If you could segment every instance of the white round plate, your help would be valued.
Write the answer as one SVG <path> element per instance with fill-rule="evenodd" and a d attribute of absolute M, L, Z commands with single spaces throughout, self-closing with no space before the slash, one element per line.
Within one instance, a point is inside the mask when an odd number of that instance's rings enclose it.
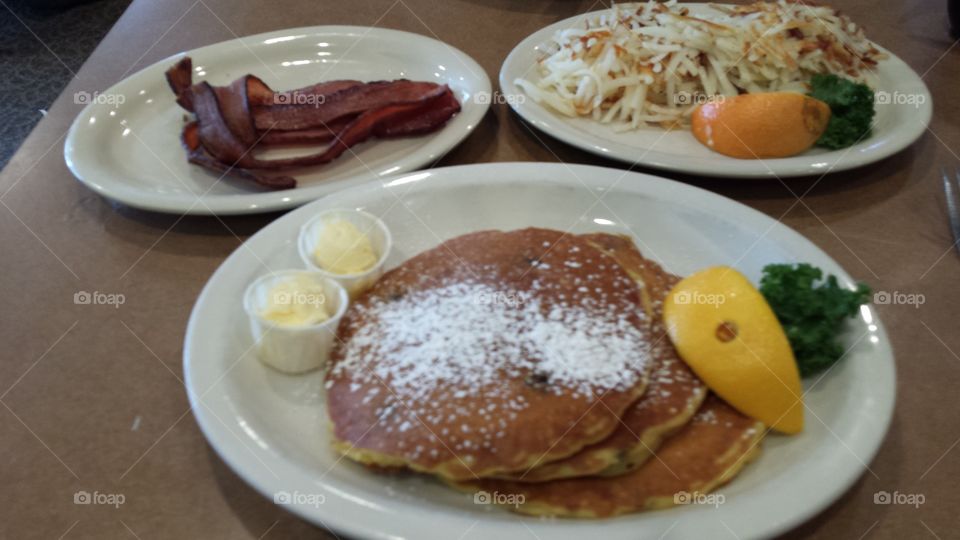
<path fill-rule="evenodd" d="M 235 214 L 264 212 L 291 208 L 339 190 L 376 178 L 410 171 L 433 163 L 469 135 L 489 108 L 490 81 L 483 69 L 466 54 L 442 42 L 416 34 L 389 29 L 343 26 L 320 26 L 283 30 L 217 43 L 162 60 L 98 94 L 77 95 L 89 103 L 74 121 L 64 146 L 67 165 L 82 183 L 104 196 L 138 208 L 182 214 Z M 327 165 L 293 171 L 299 185 L 293 190 L 268 191 L 244 181 L 228 177 L 217 182 L 218 176 L 188 162 L 180 141 L 184 112 L 176 103 L 163 74 L 185 54 L 193 58 L 194 80 L 206 80 L 215 85 L 224 85 L 245 74 L 255 74 L 276 90 L 287 90 L 334 79 L 387 80 L 403 78 L 448 84 L 461 103 L 462 111 L 438 131 L 423 136 L 366 141 Z M 273 149 L 264 154 L 266 158 L 310 152 Z"/>
<path fill-rule="evenodd" d="M 586 20 L 603 12 L 598 11 L 569 18 L 546 27 L 527 37 L 514 48 L 503 63 L 499 77 L 500 88 L 507 101 L 522 118 L 544 132 L 564 142 L 602 156 L 646 167 L 717 177 L 757 177 L 780 178 L 810 175 L 821 175 L 862 166 L 890 156 L 905 148 L 922 135 L 930 121 L 933 107 L 931 95 L 922 80 L 908 65 L 888 51 L 876 46 L 890 57 L 877 64 L 878 96 L 874 129 L 870 137 L 851 147 L 833 151 L 817 147 L 795 157 L 775 159 L 742 160 L 715 153 L 697 141 L 688 130 L 669 131 L 649 125 L 635 131 L 618 133 L 608 126 L 586 118 L 569 118 L 553 111 L 529 98 L 514 82 L 518 77 L 534 80 L 538 77 L 536 62 L 544 56 L 556 31 L 582 26 Z M 706 4 L 683 4 L 695 14 L 704 15 L 714 11 Z"/>
<path fill-rule="evenodd" d="M 223 459 L 256 489 L 309 521 L 358 537 L 387 539 L 518 538 L 570 539 L 711 538 L 727 524 L 742 539 L 772 536 L 810 518 L 842 494 L 861 474 L 880 446 L 893 412 L 895 386 L 894 360 L 887 336 L 872 307 L 863 307 L 844 337 L 849 353 L 821 379 L 806 380 L 806 431 L 794 437 L 769 435 L 760 457 L 722 491 L 726 500 L 721 506 L 687 506 L 605 520 L 543 520 L 518 516 L 500 508 L 475 504 L 472 497 L 447 488 L 428 478 L 379 475 L 338 456 L 330 449 L 321 373 L 292 378 L 273 371 L 256 360 L 241 301 L 246 285 L 268 271 L 301 267 L 296 245 L 299 227 L 316 213 L 329 208 L 359 208 L 379 216 L 393 232 L 394 246 L 388 268 L 448 238 L 483 229 L 513 229 L 535 225 L 573 232 L 608 231 L 632 233 L 643 253 L 661 262 L 672 272 L 683 276 L 709 265 L 731 264 L 756 281 L 767 263 L 806 261 L 836 275 L 844 286 L 852 286 L 851 277 L 820 249 L 789 228 L 741 204 L 697 188 L 653 176 L 605 168 L 536 163 L 503 163 L 434 169 L 340 191 L 279 218 L 244 243 L 218 269 L 200 294 L 189 321 L 184 348 L 184 366 L 188 396 L 201 429 Z"/>

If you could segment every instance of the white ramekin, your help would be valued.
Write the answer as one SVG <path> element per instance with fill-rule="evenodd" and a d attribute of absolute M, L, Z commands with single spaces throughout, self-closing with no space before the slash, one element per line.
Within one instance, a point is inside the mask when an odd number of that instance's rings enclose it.
<path fill-rule="evenodd" d="M 321 212 L 304 224 L 301 228 L 298 240 L 298 250 L 301 258 L 308 269 L 315 271 L 340 283 L 347 291 L 350 298 L 354 299 L 376 282 L 384 272 L 384 266 L 392 247 L 392 238 L 389 230 L 381 220 L 372 214 L 363 211 L 350 209 L 332 209 Z M 374 250 L 378 256 L 376 264 L 370 269 L 364 272 L 355 274 L 336 274 L 318 267 L 314 255 L 320 235 L 327 223 L 336 220 L 344 220 L 350 222 L 368 237 Z"/>
<path fill-rule="evenodd" d="M 249 319 L 251 332 L 256 344 L 258 356 L 262 362 L 284 373 L 297 374 L 324 367 L 335 344 L 337 327 L 349 304 L 349 298 L 345 289 L 337 282 L 318 272 L 306 270 L 285 270 L 261 276 L 249 285 L 244 294 L 243 305 Z M 320 323 L 300 326 L 281 325 L 264 318 L 261 314 L 268 300 L 270 292 L 276 285 L 295 277 L 304 277 L 313 280 L 324 289 L 324 297 L 330 318 Z"/>

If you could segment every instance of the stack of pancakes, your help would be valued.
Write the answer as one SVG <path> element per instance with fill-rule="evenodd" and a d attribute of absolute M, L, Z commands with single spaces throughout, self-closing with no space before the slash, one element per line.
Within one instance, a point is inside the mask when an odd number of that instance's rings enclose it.
<path fill-rule="evenodd" d="M 705 493 L 731 479 L 758 449 L 765 428 L 714 397 L 677 355 L 665 333 L 660 314 L 661 302 L 677 279 L 641 255 L 629 238 L 601 233 L 578 235 L 533 228 L 508 232 L 484 231 L 458 237 L 416 256 L 386 274 L 348 309 L 339 329 L 339 341 L 326 377 L 328 411 L 333 425 L 334 449 L 351 459 L 376 468 L 403 468 L 434 475 L 459 489 L 497 493 L 517 511 L 528 514 L 585 517 L 601 517 L 672 505 L 681 493 Z"/>

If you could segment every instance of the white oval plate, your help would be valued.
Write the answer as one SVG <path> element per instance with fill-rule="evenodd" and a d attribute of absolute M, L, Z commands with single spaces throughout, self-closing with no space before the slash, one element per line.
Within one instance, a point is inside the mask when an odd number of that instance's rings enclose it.
<path fill-rule="evenodd" d="M 821 379 L 808 380 L 806 430 L 796 437 L 769 436 L 763 454 L 723 491 L 725 503 L 718 507 L 690 506 L 599 521 L 537 519 L 517 516 L 502 509 L 473 504 L 473 498 L 426 479 L 379 475 L 338 457 L 330 450 L 321 374 L 287 377 L 264 367 L 255 357 L 241 302 L 246 285 L 265 272 L 301 266 L 296 244 L 299 227 L 319 211 L 330 208 L 358 208 L 380 216 L 393 232 L 394 246 L 388 268 L 445 239 L 481 229 L 537 226 L 577 232 L 615 231 L 632 233 L 643 252 L 682 276 L 709 265 L 731 264 L 756 281 L 767 262 L 807 261 L 837 276 L 844 286 L 853 285 L 850 276 L 822 251 L 791 229 L 750 208 L 707 191 L 657 177 L 605 168 L 536 163 L 504 163 L 433 169 L 341 191 L 281 217 L 250 238 L 225 261 L 206 284 L 191 314 L 184 346 L 184 369 L 190 402 L 203 433 L 227 463 L 259 491 L 306 519 L 359 537 L 433 539 L 468 538 L 502 540 L 535 537 L 554 540 L 592 538 L 616 539 L 655 538 L 710 538 L 727 523 L 741 539 L 770 536 L 802 522 L 830 504 L 859 477 L 881 444 L 893 411 L 895 382 L 894 361 L 888 338 L 873 309 L 865 306 L 845 336 L 849 355 Z"/>
<path fill-rule="evenodd" d="M 668 131 L 657 127 L 647 126 L 635 131 L 619 133 L 607 126 L 586 118 L 568 118 L 534 102 L 513 82 L 518 78 L 534 79 L 538 76 L 535 66 L 556 31 L 582 25 L 586 19 L 603 12 L 598 11 L 569 18 L 541 29 L 520 42 L 511 52 L 502 65 L 499 77 L 500 88 L 510 105 L 523 119 L 544 132 L 564 142 L 602 156 L 646 167 L 717 177 L 758 177 L 779 178 L 823 174 L 854 168 L 878 161 L 904 149 L 922 135 L 930 121 L 933 107 L 931 95 L 920 77 L 904 62 L 882 47 L 876 47 L 890 57 L 877 65 L 878 90 L 886 93 L 889 103 L 877 103 L 874 131 L 870 137 L 851 147 L 834 151 L 816 148 L 794 157 L 776 159 L 742 160 L 715 153 L 697 141 L 688 130 Z M 714 10 L 705 4 L 683 4 L 695 14 L 709 13 Z"/>
<path fill-rule="evenodd" d="M 264 212 L 291 208 L 352 185 L 380 177 L 410 171 L 435 162 L 470 134 L 489 108 L 490 81 L 483 69 L 466 54 L 440 41 L 412 33 L 386 29 L 344 26 L 322 26 L 282 30 L 213 44 L 162 60 L 127 78 L 100 94 L 80 96 L 90 102 L 73 123 L 65 144 L 65 160 L 79 180 L 102 195 L 134 207 L 183 214 L 236 214 Z M 176 105 L 163 73 L 185 54 L 193 57 L 194 79 L 222 85 L 250 72 L 280 91 L 334 79 L 381 80 L 404 78 L 449 84 L 461 103 L 463 110 L 441 129 L 425 136 L 366 141 L 327 165 L 292 172 L 300 184 L 294 190 L 268 191 L 241 180 L 224 178 L 189 163 L 179 141 L 185 112 Z"/>

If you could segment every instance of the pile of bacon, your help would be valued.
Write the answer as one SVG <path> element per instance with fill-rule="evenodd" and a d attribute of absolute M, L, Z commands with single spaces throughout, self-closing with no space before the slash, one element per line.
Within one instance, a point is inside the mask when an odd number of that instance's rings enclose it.
<path fill-rule="evenodd" d="M 186 57 L 166 72 L 167 81 L 177 98 L 177 103 L 196 117 L 183 128 L 182 139 L 190 162 L 220 174 L 231 174 L 273 189 L 288 189 L 296 186 L 296 180 L 290 176 L 265 174 L 261 171 L 274 171 L 324 164 L 336 158 L 349 148 L 371 137 L 384 138 L 424 134 L 438 129 L 460 110 L 460 105 L 447 85 L 405 80 L 364 82 L 349 80 L 336 80 L 284 92 L 275 92 L 254 74 L 241 77 L 228 86 L 216 87 L 204 82 L 192 84 L 192 59 Z M 254 151 L 266 147 L 293 144 L 325 144 L 324 148 L 316 153 L 279 159 L 262 159 L 255 157 Z"/>

